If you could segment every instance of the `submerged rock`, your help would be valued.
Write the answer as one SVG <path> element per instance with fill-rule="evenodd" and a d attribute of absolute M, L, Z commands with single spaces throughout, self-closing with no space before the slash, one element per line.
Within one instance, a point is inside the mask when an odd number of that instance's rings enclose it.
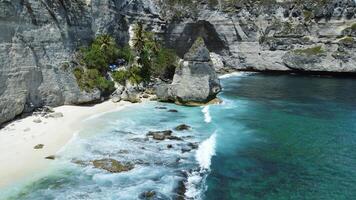
<path fill-rule="evenodd" d="M 160 106 L 156 106 L 158 107 L 155 107 L 155 109 L 160 109 L 163 110 L 168 108 L 166 107 Z"/>
<path fill-rule="evenodd" d="M 174 102 L 178 104 L 191 105 L 198 105 L 207 103 L 212 100 L 216 98 L 216 96 L 221 90 L 220 82 L 214 69 L 211 62 L 210 57 L 209 51 L 206 46 L 204 42 L 203 38 L 198 38 L 193 45 L 189 51 L 184 57 L 184 60 L 179 67 L 177 67 L 173 80 L 172 84 L 162 84 L 157 87 L 157 96 L 159 100 L 164 101 L 170 101 Z"/>
<path fill-rule="evenodd" d="M 177 131 L 182 131 L 191 129 L 191 127 L 185 124 L 182 124 L 178 126 L 174 129 Z"/>
<path fill-rule="evenodd" d="M 170 130 L 165 130 L 167 131 L 151 131 L 145 135 L 148 136 L 152 136 L 153 139 L 158 140 L 163 140 L 167 139 L 172 140 L 177 140 L 181 141 L 183 139 L 177 136 L 173 136 L 172 133 L 174 133 Z"/>
<path fill-rule="evenodd" d="M 171 110 L 168 110 L 168 112 L 174 113 L 178 113 L 178 110 L 173 109 L 169 109 Z"/>
<path fill-rule="evenodd" d="M 103 159 L 99 160 L 96 160 L 92 161 L 93 166 L 96 168 L 100 169 L 105 170 L 112 173 L 117 173 L 129 171 L 133 169 L 135 167 L 131 164 L 124 164 L 116 160 L 112 159 Z"/>

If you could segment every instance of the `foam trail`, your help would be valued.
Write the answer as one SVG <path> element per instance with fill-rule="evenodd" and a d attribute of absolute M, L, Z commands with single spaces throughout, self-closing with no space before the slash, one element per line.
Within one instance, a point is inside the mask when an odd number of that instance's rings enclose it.
<path fill-rule="evenodd" d="M 188 177 L 186 182 L 185 183 L 186 188 L 185 197 L 188 199 L 200 200 L 201 199 L 203 194 L 206 190 L 205 180 L 210 170 L 211 160 L 214 155 L 215 155 L 216 139 L 216 132 L 212 135 L 206 140 L 202 142 L 197 151 L 195 157 L 197 161 L 199 164 L 199 170 L 195 170 L 189 173 L 188 172 Z"/>
<path fill-rule="evenodd" d="M 211 160 L 211 159 L 215 154 L 216 138 L 216 134 L 215 132 L 212 136 L 203 142 L 202 142 L 197 151 L 195 156 L 200 166 L 201 170 L 210 170 Z"/>
<path fill-rule="evenodd" d="M 226 74 L 219 76 L 220 79 L 224 79 L 232 77 L 237 77 L 246 76 L 258 73 L 259 72 L 235 72 L 227 74 Z"/>
<path fill-rule="evenodd" d="M 207 123 L 211 123 L 212 119 L 212 118 L 209 111 L 209 106 L 205 106 L 202 111 L 204 114 L 204 121 Z"/>

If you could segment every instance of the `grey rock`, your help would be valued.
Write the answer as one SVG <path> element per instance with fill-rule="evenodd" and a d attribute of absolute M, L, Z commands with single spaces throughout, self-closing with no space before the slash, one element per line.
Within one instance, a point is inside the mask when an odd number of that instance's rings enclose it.
<path fill-rule="evenodd" d="M 220 82 L 218 78 L 210 60 L 210 55 L 208 50 L 205 45 L 203 38 L 198 38 L 189 51 L 186 55 L 184 60 L 181 64 L 176 70 L 173 80 L 172 84 L 168 85 L 162 85 L 158 86 L 157 91 L 157 96 L 159 100 L 166 101 L 173 101 L 177 103 L 187 104 L 191 102 L 198 103 L 205 103 L 215 98 L 221 89 Z"/>
<path fill-rule="evenodd" d="M 64 117 L 63 113 L 59 112 L 56 112 L 48 114 L 44 117 L 47 118 L 60 118 Z"/>

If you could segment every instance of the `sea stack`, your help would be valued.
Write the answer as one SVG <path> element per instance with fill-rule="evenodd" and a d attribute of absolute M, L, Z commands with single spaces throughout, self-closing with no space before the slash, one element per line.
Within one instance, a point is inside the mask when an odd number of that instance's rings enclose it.
<path fill-rule="evenodd" d="M 157 96 L 159 100 L 164 101 L 169 101 L 177 103 L 175 104 L 192 105 L 199 105 L 208 103 L 216 99 L 216 96 L 221 90 L 220 82 L 212 64 L 209 51 L 206 46 L 202 37 L 198 37 L 195 42 L 190 49 L 184 56 L 184 60 L 176 69 L 172 84 L 164 84 L 157 87 Z"/>

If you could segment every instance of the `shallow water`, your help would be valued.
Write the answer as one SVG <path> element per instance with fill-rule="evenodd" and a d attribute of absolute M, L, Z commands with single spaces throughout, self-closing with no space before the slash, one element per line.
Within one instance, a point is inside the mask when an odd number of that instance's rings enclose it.
<path fill-rule="evenodd" d="M 182 199 L 182 194 L 187 199 L 227 200 L 234 199 L 354 199 L 356 195 L 356 91 L 356 81 L 351 79 L 328 78 L 305 76 L 251 74 L 247 75 L 227 77 L 222 80 L 224 90 L 220 96 L 224 104 L 201 107 L 184 107 L 154 102 L 131 106 L 117 112 L 109 113 L 88 119 L 85 127 L 59 154 L 59 159 L 53 162 L 50 168 L 8 188 L 0 190 L 0 199 L 27 200 L 65 200 L 69 199 L 116 200 L 144 199 L 141 194 L 147 191 L 156 191 L 155 199 Z M 114 174 L 93 168 L 89 161 L 105 158 L 112 158 L 120 161 L 133 163 L 136 167 L 128 172 Z M 164 141 L 146 140 L 147 131 L 164 130 L 172 129 L 183 122 L 193 127 L 188 131 L 174 131 L 173 135 L 181 137 L 183 141 L 166 140 Z M 200 148 L 189 151 L 189 143 L 198 143 Z M 167 112 L 175 108 L 178 112 Z M 163 106 L 168 109 L 156 109 Z M 174 148 L 167 148 L 168 143 Z"/>

